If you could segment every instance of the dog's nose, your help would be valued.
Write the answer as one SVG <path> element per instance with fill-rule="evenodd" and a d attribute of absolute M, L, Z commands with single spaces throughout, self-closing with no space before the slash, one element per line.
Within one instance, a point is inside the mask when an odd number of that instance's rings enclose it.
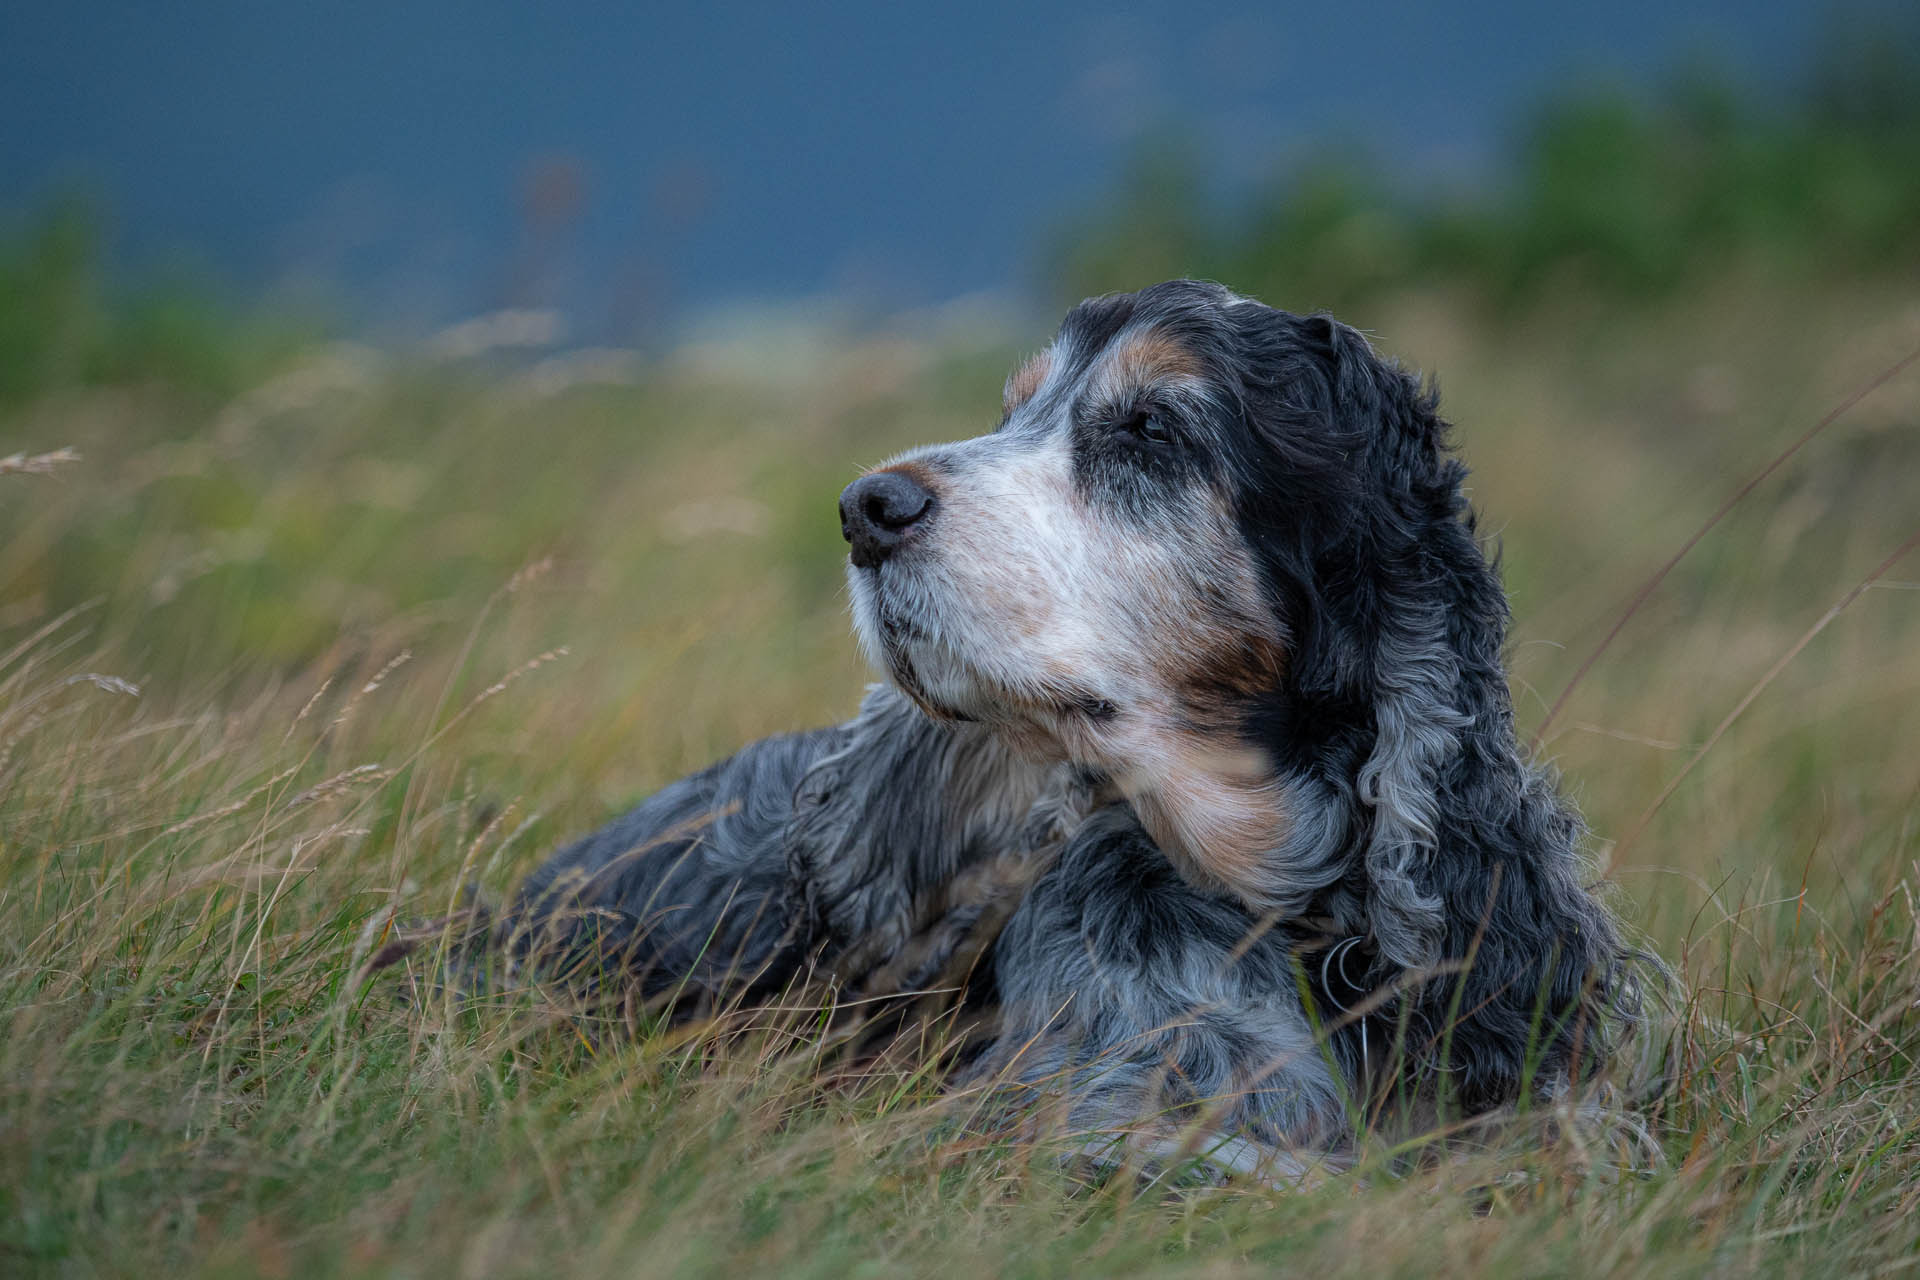
<path fill-rule="evenodd" d="M 925 517 L 933 505 L 935 495 L 909 475 L 897 470 L 880 470 L 861 477 L 842 491 L 839 507 L 843 535 L 850 545 L 852 563 L 861 568 L 878 567 L 905 539 L 914 525 Z"/>

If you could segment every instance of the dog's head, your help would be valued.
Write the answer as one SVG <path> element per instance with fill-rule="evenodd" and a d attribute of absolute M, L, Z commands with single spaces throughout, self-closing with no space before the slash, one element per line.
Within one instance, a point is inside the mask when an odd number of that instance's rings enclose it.
<path fill-rule="evenodd" d="M 1576 821 L 1517 752 L 1501 660 L 1507 606 L 1493 567 L 1478 544 L 1433 395 L 1344 324 L 1275 310 L 1211 284 L 1177 281 L 1076 306 L 1051 344 L 1009 378 L 999 428 L 973 439 L 914 450 L 859 478 L 840 499 L 856 625 L 871 658 L 931 716 L 985 722 L 1026 751 L 1058 756 L 1110 774 L 1153 837 L 1192 882 L 1233 893 L 1256 910 L 1329 915 L 1342 927 L 1369 934 L 1385 960 L 1409 970 L 1488 950 L 1475 940 L 1544 894 L 1574 909 L 1588 901 L 1573 879 Z M 1613 942 L 1602 921 L 1576 947 Z"/>
<path fill-rule="evenodd" d="M 1158 841 L 1194 880 L 1231 889 L 1256 906 L 1293 906 L 1342 870 L 1332 854 L 1347 832 L 1323 830 L 1325 806 L 1289 794 L 1302 743 L 1326 727 L 1309 722 L 1328 699 L 1365 703 L 1383 637 L 1347 624 L 1381 588 L 1382 533 L 1417 542 L 1419 518 L 1455 523 L 1456 471 L 1443 458 L 1429 403 L 1408 378 L 1380 362 L 1356 333 L 1325 318 L 1292 316 L 1202 283 L 1176 282 L 1075 307 L 1052 343 L 1011 376 L 998 430 L 970 440 L 915 450 L 860 478 L 842 494 L 855 620 L 872 658 L 931 715 L 986 721 L 1023 746 L 1110 772 Z"/>

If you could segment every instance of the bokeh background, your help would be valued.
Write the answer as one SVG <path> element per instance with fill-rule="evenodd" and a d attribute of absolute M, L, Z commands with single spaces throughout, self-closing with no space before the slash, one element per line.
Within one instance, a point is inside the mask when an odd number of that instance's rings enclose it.
<path fill-rule="evenodd" d="M 80 1273 L 568 1270 L 578 1273 L 954 1267 L 1041 1274 L 1085 1259 L 1236 1270 L 1284 1259 L 1330 1273 L 1707 1272 L 1777 1261 L 1869 1271 L 1920 1248 L 1914 867 L 1920 847 L 1920 561 L 1885 561 L 1919 526 L 1920 320 L 1920 21 L 1907 5 L 1628 2 L 1610 6 L 911 6 L 11 5 L 0 16 L 0 965 L 10 1032 L 0 1052 L 0 1262 Z M 1019 1153 L 932 1128 L 938 1081 L 913 1074 L 831 1092 L 705 1041 L 607 1039 L 551 1012 L 398 1005 L 348 980 L 397 919 L 439 915 L 466 880 L 497 896 L 557 841 L 753 737 L 845 717 L 867 679 L 847 632 L 834 498 L 850 475 L 902 446 L 991 428 L 1003 376 L 1077 298 L 1181 274 L 1209 276 L 1293 311 L 1330 310 L 1439 381 L 1515 603 L 1515 705 L 1593 823 L 1596 871 L 1688 983 L 1661 1177 L 1601 1187 L 1563 1150 L 1533 1182 L 1480 1171 L 1201 1210 L 1070 1195 Z M 1844 409 L 1737 504 L 1651 593 L 1549 725 L 1546 712 L 1653 572 L 1803 432 Z"/>
<path fill-rule="evenodd" d="M 347 2 L 319 10 L 216 2 L 183 12 L 114 3 L 14 7 L 0 45 L 0 187 L 15 218 L 64 195 L 91 203 L 98 251 L 120 280 L 219 288 L 230 301 L 303 311 L 358 332 L 409 338 L 493 307 L 558 306 L 573 342 L 663 341 L 768 306 L 809 324 L 848 309 L 856 319 L 971 297 L 1029 306 L 1087 286 L 1090 221 L 1118 272 L 1217 264 L 1302 293 L 1296 307 L 1342 303 L 1348 279 L 1422 279 L 1439 263 L 1407 228 L 1351 227 L 1320 281 L 1277 278 L 1270 259 L 1362 207 L 1410 201 L 1415 225 L 1552 203 L 1516 273 L 1579 247 L 1612 249 L 1615 268 L 1646 284 L 1671 276 L 1682 232 L 1700 249 L 1823 214 L 1880 248 L 1902 228 L 1884 201 L 1838 201 L 1847 173 L 1788 174 L 1797 156 L 1759 132 L 1896 126 L 1911 94 L 1911 21 L 1896 4 L 1831 6 L 1788 0 L 1628 0 L 1601 9 L 1497 2 L 1355 6 L 980 4 L 963 15 L 881 4 L 668 6 L 585 3 L 560 14 L 492 1 Z M 1235 242 L 1199 256 L 1183 238 L 1206 230 Z M 1124 256 L 1158 235 L 1165 262 Z M 1458 227 L 1472 270 L 1489 247 Z"/>

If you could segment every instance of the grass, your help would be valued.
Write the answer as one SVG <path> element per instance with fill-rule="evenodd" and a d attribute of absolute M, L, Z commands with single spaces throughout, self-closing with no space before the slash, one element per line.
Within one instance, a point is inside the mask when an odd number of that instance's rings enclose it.
<path fill-rule="evenodd" d="M 1920 561 L 1901 561 L 1808 639 L 1808 632 L 1920 524 L 1920 373 L 1890 380 L 1757 489 L 1659 587 L 1555 718 L 1541 750 L 1562 764 L 1635 925 L 1685 976 L 1677 1083 L 1654 1117 L 1665 1159 L 1645 1175 L 1614 1177 L 1578 1146 L 1514 1143 L 1411 1171 L 1383 1161 L 1299 1191 L 1082 1185 L 1037 1146 L 970 1133 L 934 1073 L 896 1062 L 849 1073 L 815 1044 L 734 1026 L 633 1035 L 528 995 L 474 1006 L 399 999 L 399 981 L 358 977 L 394 917 L 442 914 L 467 877 L 500 894 L 560 839 L 753 736 L 846 716 L 864 680 L 843 619 L 833 498 L 847 474 L 896 447 L 987 427 L 1007 360 L 1037 332 L 999 345 L 895 338 L 845 343 L 804 361 L 708 348 L 643 368 L 605 357 L 515 361 L 314 347 L 233 397 L 145 375 L 36 394 L 1 418 L 0 580 L 0 1267 L 13 1274 L 1109 1274 L 1685 1274 L 1902 1271 L 1920 1251 L 1920 885 Z M 1397 292 L 1361 316 L 1386 346 L 1438 371 L 1517 605 L 1512 667 L 1524 728 L 1531 729 L 1636 587 L 1749 475 L 1854 388 L 1920 344 L 1912 280 L 1822 286 L 1746 272 L 1669 299 L 1626 304 L 1561 293 L 1497 322 L 1451 295 Z M 1721 723 L 1806 638 L 1739 716 Z"/>

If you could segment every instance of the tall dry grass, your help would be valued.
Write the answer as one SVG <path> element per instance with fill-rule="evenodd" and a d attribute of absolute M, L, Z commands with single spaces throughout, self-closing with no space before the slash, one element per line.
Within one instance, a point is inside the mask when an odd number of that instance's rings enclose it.
<path fill-rule="evenodd" d="M 1684 975 L 1675 1086 L 1654 1117 L 1662 1159 L 1624 1178 L 1577 1142 L 1507 1145 L 1418 1168 L 1389 1158 L 1297 1190 L 1078 1181 L 1046 1149 L 968 1123 L 970 1104 L 911 1054 L 856 1070 L 791 1025 L 630 1030 L 527 991 L 467 1002 L 362 972 L 398 918 L 445 915 L 469 878 L 500 893 L 565 835 L 753 736 L 847 715 L 865 678 L 847 640 L 831 502 L 846 474 L 897 446 L 982 430 L 1017 334 L 997 343 L 887 339 L 780 352 L 700 351 L 644 368 L 609 354 L 504 363 L 464 354 L 321 349 L 231 404 L 147 383 L 43 398 L 0 426 L 24 458 L 71 446 L 83 461 L 0 479 L 0 1165 L 0 1257 L 9 1271 L 92 1274 L 1022 1274 L 1292 1270 L 1364 1275 L 1896 1271 L 1916 1254 L 1920 838 L 1920 561 L 1873 571 L 1920 526 L 1920 375 L 1891 378 L 1763 482 L 1670 571 L 1553 718 L 1540 749 L 1563 767 L 1636 926 Z M 1531 729 L 1650 574 L 1771 456 L 1920 340 L 1912 292 L 1891 284 L 1832 292 L 1737 278 L 1633 313 L 1567 299 L 1496 327 L 1446 297 L 1402 296 L 1366 318 L 1386 346 L 1439 373 L 1517 604 L 1513 679 Z"/>

